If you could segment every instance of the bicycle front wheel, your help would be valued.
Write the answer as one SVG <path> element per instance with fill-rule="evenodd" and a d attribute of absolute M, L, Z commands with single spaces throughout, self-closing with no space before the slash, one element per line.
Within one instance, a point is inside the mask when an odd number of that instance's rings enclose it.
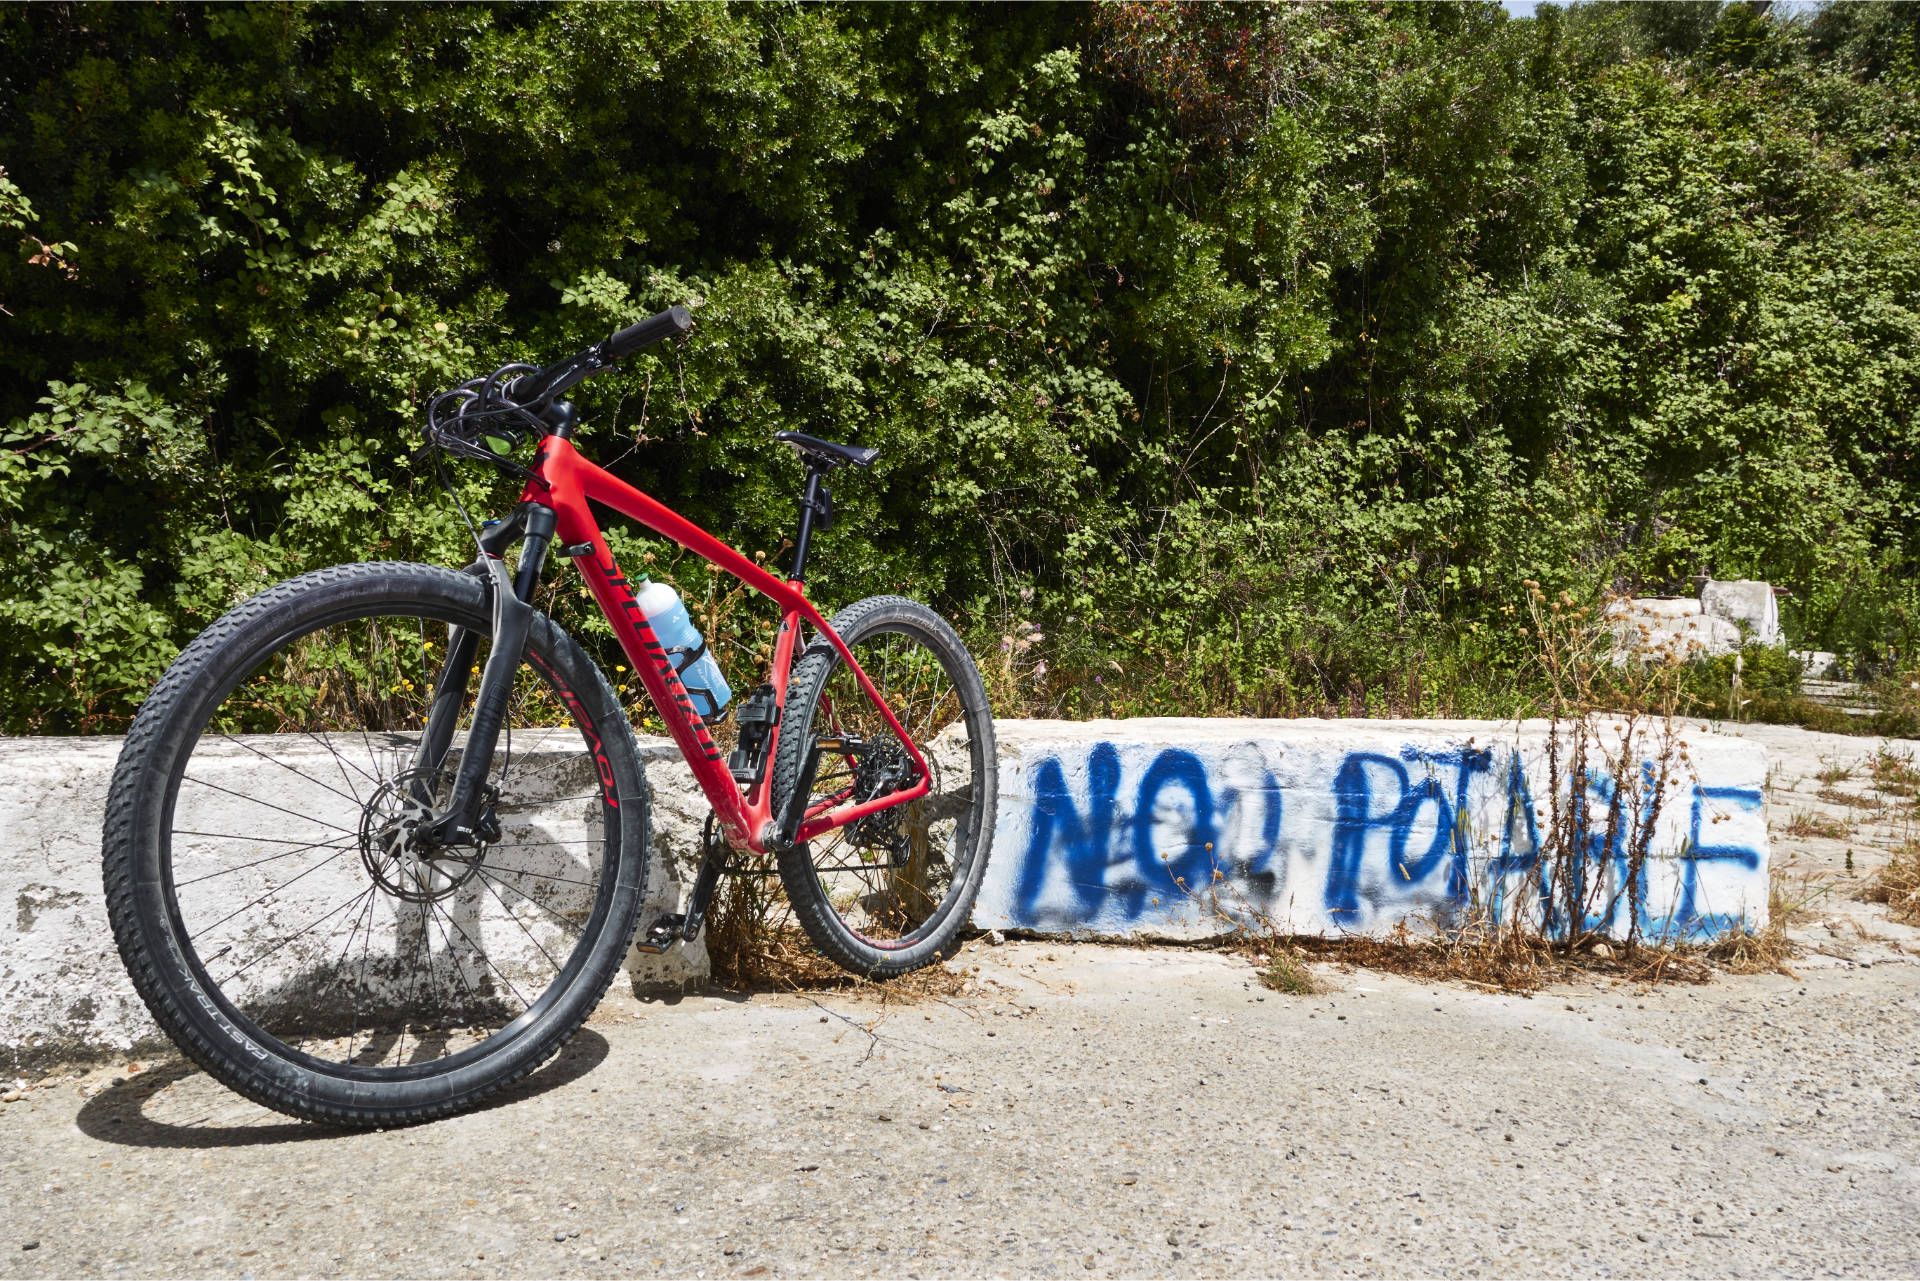
<path fill-rule="evenodd" d="M 289 1115 L 338 1124 L 391 1126 L 466 1109 L 539 1066 L 581 1025 L 618 970 L 637 924 L 647 873 L 648 792 L 628 721 L 599 669 L 553 621 L 537 614 L 494 756 L 480 846 L 422 854 L 397 834 L 445 801 L 465 743 L 462 734 L 422 747 L 440 671 L 471 663 L 463 701 L 455 680 L 441 707 L 463 728 L 470 716 L 493 625 L 485 585 L 470 574 L 391 562 L 327 568 L 280 584 L 230 611 L 184 650 L 136 716 L 113 779 L 105 818 L 104 869 L 109 912 L 127 970 L 155 1018 L 181 1049 L 231 1088 Z"/>
<path fill-rule="evenodd" d="M 920 968 L 947 955 L 977 895 L 986 867 L 997 801 L 997 769 L 993 723 L 982 681 L 968 652 L 949 624 L 922 603 L 884 595 L 860 601 L 837 614 L 832 624 L 932 770 L 930 795 L 885 810 L 779 852 L 778 863 L 789 900 L 814 946 L 844 969 L 882 979 Z M 813 813 L 886 795 L 911 781 L 911 757 L 833 647 L 817 640 L 794 668 L 775 761 L 774 795 L 783 801 L 804 786 L 806 812 Z M 804 767 L 814 743 L 821 738 L 858 745 L 858 751 L 824 751 L 810 781 Z"/>

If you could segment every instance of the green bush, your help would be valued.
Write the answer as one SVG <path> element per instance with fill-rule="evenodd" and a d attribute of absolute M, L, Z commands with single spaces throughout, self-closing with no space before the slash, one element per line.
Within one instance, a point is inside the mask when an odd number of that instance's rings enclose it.
<path fill-rule="evenodd" d="M 0 725 L 11 732 L 116 729 L 180 643 L 239 598 L 299 569 L 365 556 L 460 560 L 465 536 L 442 493 L 410 463 L 424 396 L 506 359 L 553 358 L 668 302 L 692 302 L 701 326 L 690 346 L 647 356 L 583 389 L 587 449 L 736 545 L 777 555 L 792 522 L 798 470 L 768 436 L 789 427 L 880 447 L 876 470 L 838 483 L 842 522 L 823 541 L 813 590 L 833 602 L 888 588 L 930 597 L 1003 664 L 1004 695 L 1036 710 L 1503 711 L 1527 707 L 1535 684 L 1521 581 L 1577 592 L 1751 575 L 1792 588 L 1791 638 L 1881 664 L 1920 652 L 1920 199 L 1913 11 L 1848 5 L 1781 20 L 1738 6 L 1587 6 L 1512 22 L 1494 5 L 1020 7 L 77 5 L 0 7 L 0 228 L 14 245 L 0 266 Z M 721 609 L 700 567 L 635 537 L 618 547 Z M 463 500 L 497 511 L 512 495 L 472 473 Z M 570 586 L 550 603 L 576 630 L 594 631 Z"/>

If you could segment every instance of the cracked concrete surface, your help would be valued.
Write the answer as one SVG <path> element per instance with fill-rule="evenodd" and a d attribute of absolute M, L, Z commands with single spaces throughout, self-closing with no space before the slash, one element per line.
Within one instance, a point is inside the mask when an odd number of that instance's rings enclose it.
<path fill-rule="evenodd" d="M 50 1079 L 0 1111 L 0 1199 L 9 1207 L 0 1270 L 8 1275 L 853 1275 L 1711 1275 L 1911 1274 L 1920 1260 L 1920 1111 L 1914 1101 L 1920 968 L 1908 964 L 1722 979 L 1703 989 L 1590 983 L 1523 997 L 1420 984 L 1386 974 L 1322 971 L 1338 991 L 1300 999 L 1262 992 L 1245 960 L 1210 952 L 1013 942 L 962 954 L 981 969 L 977 995 L 902 1005 L 839 996 L 715 997 L 605 1007 L 566 1054 L 498 1107 L 414 1130 L 343 1134 L 284 1122 L 171 1061 Z"/>

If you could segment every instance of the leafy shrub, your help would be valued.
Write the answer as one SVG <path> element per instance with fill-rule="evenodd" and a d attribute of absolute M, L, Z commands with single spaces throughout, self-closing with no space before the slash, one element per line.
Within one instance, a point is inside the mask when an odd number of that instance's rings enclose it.
<path fill-rule="evenodd" d="M 791 427 L 881 447 L 876 471 L 840 481 L 841 524 L 824 540 L 813 589 L 832 602 L 887 588 L 931 597 L 986 652 L 1023 622 L 1044 636 L 1011 693 L 1035 711 L 1508 712 L 1537 697 L 1522 581 L 1582 594 L 1710 572 L 1791 586 L 1790 635 L 1889 668 L 1920 641 L 1920 324 L 1912 22 L 1852 5 L 1779 21 L 1736 7 L 1583 6 L 1511 22 L 1494 4 L 1264 7 L 203 6 L 78 4 L 0 8 L 0 232 L 17 247 L 0 266 L 0 726 L 12 732 L 118 728 L 178 645 L 234 601 L 289 572 L 359 556 L 460 560 L 465 536 L 438 488 L 409 465 L 422 398 L 473 370 L 570 351 L 643 312 L 689 300 L 702 326 L 691 346 L 644 357 L 583 391 L 587 448 L 737 545 L 779 555 L 799 476 L 769 433 Z M 714 609 L 731 608 L 699 565 L 631 535 L 615 544 Z M 558 585 L 550 602 L 567 626 L 605 643 L 582 598 Z M 463 501 L 497 510 L 511 495 L 473 474 Z"/>

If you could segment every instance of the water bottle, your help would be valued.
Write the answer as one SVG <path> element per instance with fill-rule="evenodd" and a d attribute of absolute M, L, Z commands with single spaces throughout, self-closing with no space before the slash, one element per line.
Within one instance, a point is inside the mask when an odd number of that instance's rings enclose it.
<path fill-rule="evenodd" d="M 643 585 L 636 598 L 639 608 L 679 675 L 689 697 L 704 720 L 714 720 L 731 700 L 731 690 L 678 594 L 669 586 L 643 578 Z"/>

